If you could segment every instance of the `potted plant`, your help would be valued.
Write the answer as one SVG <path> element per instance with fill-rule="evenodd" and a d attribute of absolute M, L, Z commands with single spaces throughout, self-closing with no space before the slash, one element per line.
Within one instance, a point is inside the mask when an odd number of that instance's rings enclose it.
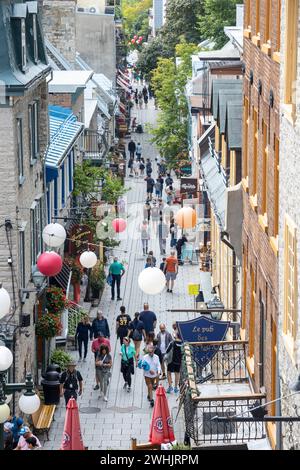
<path fill-rule="evenodd" d="M 46 307 L 49 313 L 54 315 L 58 315 L 63 311 L 66 306 L 66 296 L 62 288 L 52 286 L 46 289 Z"/>
<path fill-rule="evenodd" d="M 50 363 L 58 365 L 61 369 L 61 371 L 63 371 L 67 369 L 67 366 L 69 362 L 73 359 L 72 356 L 63 350 L 61 349 L 55 349 L 52 353 L 50 359 Z"/>
<path fill-rule="evenodd" d="M 62 326 L 60 321 L 59 316 L 48 313 L 43 315 L 38 319 L 38 320 L 36 324 L 36 335 L 48 340 L 55 337 L 55 336 L 59 336 Z"/>
<path fill-rule="evenodd" d="M 99 262 L 98 262 L 94 268 L 93 267 L 90 276 L 90 284 L 92 292 L 92 297 L 97 300 L 100 296 L 100 294 L 104 287 L 106 278 L 103 265 Z"/>

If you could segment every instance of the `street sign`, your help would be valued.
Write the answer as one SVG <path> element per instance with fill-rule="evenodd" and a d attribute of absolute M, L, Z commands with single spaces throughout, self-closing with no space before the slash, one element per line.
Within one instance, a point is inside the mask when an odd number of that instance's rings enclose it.
<path fill-rule="evenodd" d="M 200 288 L 200 284 L 188 284 L 188 294 L 192 296 L 197 296 L 199 293 Z"/>
<path fill-rule="evenodd" d="M 181 183 L 180 190 L 181 194 L 183 194 L 185 200 L 186 199 L 191 196 L 195 198 L 197 198 L 198 190 L 198 179 L 196 178 L 184 178 L 184 177 L 180 179 L 180 185 Z"/>
<path fill-rule="evenodd" d="M 214 320 L 205 316 L 201 316 L 197 318 L 189 321 L 184 321 L 176 322 L 181 339 L 185 342 L 207 342 L 224 341 L 230 324 L 230 322 Z M 219 347 L 212 345 L 194 346 L 194 359 L 201 368 L 204 368 L 212 359 L 218 351 Z"/>

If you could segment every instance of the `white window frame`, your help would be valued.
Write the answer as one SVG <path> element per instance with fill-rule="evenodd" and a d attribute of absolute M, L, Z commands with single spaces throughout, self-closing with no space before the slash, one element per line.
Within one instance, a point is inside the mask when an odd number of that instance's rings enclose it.
<path fill-rule="evenodd" d="M 27 66 L 27 61 L 26 42 L 26 27 L 25 18 L 22 18 L 21 21 L 21 70 L 24 72 L 26 72 Z"/>
<path fill-rule="evenodd" d="M 28 120 L 30 151 L 30 161 L 31 165 L 36 162 L 39 154 L 39 122 L 38 124 L 39 114 L 38 110 L 39 102 L 35 101 L 29 105 L 28 110 Z"/>
<path fill-rule="evenodd" d="M 24 172 L 24 156 L 23 135 L 23 122 L 22 118 L 17 118 L 17 143 L 18 163 L 19 182 L 19 186 L 23 184 L 25 179 Z"/>
<path fill-rule="evenodd" d="M 37 32 L 37 15 L 35 14 L 33 14 L 33 48 L 34 62 L 37 64 L 39 61 L 38 51 Z"/>

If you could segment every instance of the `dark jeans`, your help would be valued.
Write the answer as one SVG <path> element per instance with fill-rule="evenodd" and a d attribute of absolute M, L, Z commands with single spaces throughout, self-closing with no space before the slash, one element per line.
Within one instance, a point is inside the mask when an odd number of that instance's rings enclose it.
<path fill-rule="evenodd" d="M 128 364 L 129 365 L 122 365 L 122 372 L 124 380 L 128 385 L 130 388 L 131 386 L 132 379 L 131 376 L 133 371 L 132 368 L 134 367 L 133 364 L 133 360 L 132 358 Z"/>
<path fill-rule="evenodd" d="M 135 151 L 134 150 L 130 150 L 130 158 L 134 159 L 135 153 Z"/>
<path fill-rule="evenodd" d="M 121 275 L 116 275 L 112 274 L 112 282 L 111 289 L 112 299 L 114 299 L 115 295 L 115 282 L 117 285 L 117 297 L 120 298 L 120 289 L 121 279 Z"/>
<path fill-rule="evenodd" d="M 82 346 L 84 343 L 84 358 L 88 357 L 87 356 L 88 343 L 88 339 L 85 339 L 78 337 L 78 349 L 80 360 L 82 357 Z"/>
<path fill-rule="evenodd" d="M 74 397 L 76 401 L 77 399 L 77 392 L 74 390 L 64 390 L 64 395 L 66 408 L 68 403 L 68 402 L 70 398 Z"/>

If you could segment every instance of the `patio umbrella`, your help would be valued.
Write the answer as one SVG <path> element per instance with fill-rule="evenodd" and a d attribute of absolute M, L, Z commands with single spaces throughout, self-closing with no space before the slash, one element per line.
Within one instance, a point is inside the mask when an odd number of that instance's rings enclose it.
<path fill-rule="evenodd" d="M 65 419 L 65 422 L 63 436 L 61 447 L 61 450 L 85 450 L 83 443 L 80 426 L 79 412 L 76 400 L 74 398 L 70 398 L 68 402 Z"/>
<path fill-rule="evenodd" d="M 173 428 L 172 420 L 170 414 L 168 403 L 164 387 L 161 385 L 159 385 L 156 392 L 156 399 L 152 419 L 149 438 L 149 442 L 153 444 L 160 444 L 173 442 L 175 439 Z"/>

